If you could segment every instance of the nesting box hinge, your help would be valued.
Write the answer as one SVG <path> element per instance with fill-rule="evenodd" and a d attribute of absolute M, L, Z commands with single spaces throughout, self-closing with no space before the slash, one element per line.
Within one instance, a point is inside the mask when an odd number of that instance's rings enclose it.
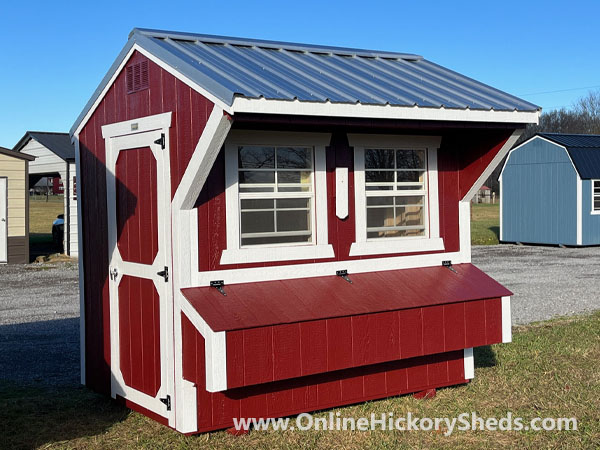
<path fill-rule="evenodd" d="M 166 145 L 165 140 L 165 133 L 161 133 L 161 137 L 158 139 L 154 141 L 154 143 L 160 145 L 162 150 L 164 150 Z"/>
<path fill-rule="evenodd" d="M 450 270 L 455 273 L 457 273 L 455 269 L 454 269 L 452 265 L 452 261 L 450 260 L 444 260 L 443 262 L 442 260 L 442 265 Z"/>
<path fill-rule="evenodd" d="M 171 399 L 170 395 L 168 395 L 164 398 L 160 398 L 160 400 L 162 403 L 166 405 L 167 411 L 170 411 L 171 409 Z"/>
<path fill-rule="evenodd" d="M 227 296 L 227 294 L 224 290 L 224 281 L 222 280 L 217 280 L 213 281 L 210 281 L 210 286 L 218 290 L 223 296 Z"/>
<path fill-rule="evenodd" d="M 351 284 L 353 283 L 351 279 L 349 278 L 347 270 L 337 270 L 336 273 L 336 275 L 340 277 L 346 281 Z"/>

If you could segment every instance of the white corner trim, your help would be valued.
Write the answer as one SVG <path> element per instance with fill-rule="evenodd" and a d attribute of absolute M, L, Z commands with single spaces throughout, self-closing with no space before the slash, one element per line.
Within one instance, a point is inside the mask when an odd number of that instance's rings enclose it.
<path fill-rule="evenodd" d="M 474 363 L 473 348 L 465 348 L 464 351 L 464 376 L 466 380 L 470 380 L 474 378 Z"/>
<path fill-rule="evenodd" d="M 577 171 L 576 170 L 576 175 L 577 179 L 576 184 L 577 206 L 577 220 L 576 241 L 577 245 L 582 245 L 583 227 L 583 206 L 582 201 L 583 203 L 582 197 L 583 193 L 582 192 L 582 180 Z"/>
<path fill-rule="evenodd" d="M 471 205 L 470 201 L 459 201 L 459 242 L 461 258 L 463 262 L 471 263 Z"/>
<path fill-rule="evenodd" d="M 264 262 L 316 259 L 331 258 L 335 256 L 334 250 L 332 245 L 307 245 L 271 247 L 236 248 L 223 250 L 220 262 L 221 265 L 230 264 L 238 264 Z"/>
<path fill-rule="evenodd" d="M 175 209 L 192 209 L 204 185 L 216 158 L 231 127 L 231 123 L 228 117 L 224 114 L 223 110 L 215 105 L 210 115 L 179 185 L 173 199 L 173 204 Z"/>
<path fill-rule="evenodd" d="M 282 100 L 252 99 L 236 96 L 231 107 L 234 112 L 299 115 L 366 118 L 450 121 L 464 121 L 510 123 L 538 123 L 540 112 L 498 111 L 491 110 L 487 111 L 464 109 L 429 108 L 425 107 L 408 106 L 374 105 L 348 103 L 314 102 L 303 102 L 296 100 Z"/>
<path fill-rule="evenodd" d="M 75 134 L 72 139 L 75 147 L 76 173 L 79 186 L 77 212 L 78 251 L 79 294 L 80 306 L 80 384 L 86 385 L 86 341 L 85 334 L 86 330 L 85 325 L 86 312 L 85 307 L 85 295 L 84 264 L 82 224 L 82 211 L 81 180 L 80 174 L 81 172 L 81 162 L 80 149 L 79 134 Z"/>
<path fill-rule="evenodd" d="M 504 229 L 503 220 L 503 204 L 504 200 L 503 185 L 502 176 L 500 176 L 499 179 L 499 190 L 500 194 L 499 205 L 499 241 L 503 243 L 503 227 Z"/>
<path fill-rule="evenodd" d="M 471 201 L 471 200 L 477 192 L 483 185 L 489 176 L 511 149 L 514 144 L 523 133 L 524 129 L 515 129 L 505 143 L 472 186 L 462 200 L 465 201 Z"/>
<path fill-rule="evenodd" d="M 170 128 L 171 124 L 172 113 L 170 112 L 138 118 L 121 122 L 104 125 L 101 127 L 102 131 L 102 137 L 105 139 L 115 137 L 142 133 L 157 130 Z"/>
<path fill-rule="evenodd" d="M 224 331 L 218 332 L 214 332 L 182 294 L 179 294 L 181 301 L 181 309 L 205 340 L 206 388 L 207 392 L 220 392 L 227 389 L 226 347 L 226 336 Z"/>
<path fill-rule="evenodd" d="M 336 190 L 335 194 L 336 198 L 336 216 L 342 220 L 348 217 L 348 167 L 336 167 Z"/>
<path fill-rule="evenodd" d="M 511 305 L 511 300 L 509 296 L 505 296 L 501 298 L 502 314 L 502 343 L 508 343 L 512 342 L 512 328 Z"/>
<path fill-rule="evenodd" d="M 386 239 L 374 240 L 370 241 L 356 242 L 352 243 L 349 254 L 351 256 L 402 253 L 436 251 L 445 251 L 444 243 L 442 238 L 400 238 L 398 239 L 388 238 Z"/>

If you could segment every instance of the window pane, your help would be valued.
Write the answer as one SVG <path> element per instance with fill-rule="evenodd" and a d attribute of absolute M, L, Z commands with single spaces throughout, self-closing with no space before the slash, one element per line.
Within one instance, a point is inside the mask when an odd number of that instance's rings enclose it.
<path fill-rule="evenodd" d="M 405 207 L 400 207 L 396 208 L 396 226 L 410 226 L 423 225 L 423 207 L 419 206 L 409 206 Z"/>
<path fill-rule="evenodd" d="M 310 234 L 298 234 L 300 235 L 284 236 L 272 236 L 250 237 L 243 237 L 241 241 L 242 246 L 267 245 L 271 244 L 300 243 L 307 243 L 311 242 L 312 238 Z"/>
<path fill-rule="evenodd" d="M 424 197 L 422 196 L 397 196 L 399 197 L 395 197 L 395 202 L 396 206 L 412 205 L 416 205 L 420 206 L 423 205 Z"/>
<path fill-rule="evenodd" d="M 394 183 L 394 171 L 365 171 L 365 179 L 367 183 L 374 183 L 387 182 Z"/>
<path fill-rule="evenodd" d="M 274 199 L 245 199 L 241 201 L 241 206 L 242 210 L 265 209 L 274 209 Z"/>
<path fill-rule="evenodd" d="M 293 183 L 294 184 L 310 184 L 311 180 L 311 171 L 278 171 L 277 175 L 279 184 Z"/>
<path fill-rule="evenodd" d="M 308 209 L 310 200 L 307 198 L 292 198 L 288 199 L 277 199 L 276 201 L 277 209 L 294 208 Z"/>
<path fill-rule="evenodd" d="M 239 171 L 239 182 L 242 184 L 266 184 L 275 182 L 275 171 Z"/>
<path fill-rule="evenodd" d="M 394 198 L 392 197 L 367 197 L 367 206 L 389 205 L 393 205 L 394 203 Z"/>
<path fill-rule="evenodd" d="M 277 147 L 277 168 L 288 168 L 297 169 L 312 168 L 312 150 L 309 148 L 287 147 Z"/>
<path fill-rule="evenodd" d="M 420 171 L 397 171 L 397 182 L 413 182 L 422 183 L 424 178 L 424 172 Z"/>
<path fill-rule="evenodd" d="M 396 150 L 396 168 L 404 168 L 411 169 L 409 168 L 421 169 L 425 169 L 425 155 L 424 150 Z"/>
<path fill-rule="evenodd" d="M 293 210 L 285 210 L 281 211 L 279 209 L 276 213 L 277 219 L 277 230 L 281 232 L 294 231 L 306 231 L 310 230 L 310 215 L 308 210 L 301 210 L 297 211 Z"/>
<path fill-rule="evenodd" d="M 382 149 L 365 149 L 365 169 L 382 168 L 394 168 L 394 150 Z"/>
<path fill-rule="evenodd" d="M 596 211 L 600 210 L 600 198 L 594 198 L 594 210 Z"/>
<path fill-rule="evenodd" d="M 239 148 L 239 159 L 238 157 L 239 168 L 274 168 L 275 153 L 275 149 L 272 147 L 244 146 Z"/>
<path fill-rule="evenodd" d="M 249 233 L 272 232 L 274 231 L 274 213 L 269 211 L 263 212 L 258 212 L 250 211 L 250 212 L 241 212 L 241 233 L 244 234 Z"/>
<path fill-rule="evenodd" d="M 370 228 L 383 227 L 387 227 L 394 226 L 394 207 L 381 207 L 379 208 L 367 208 L 367 227 Z"/>

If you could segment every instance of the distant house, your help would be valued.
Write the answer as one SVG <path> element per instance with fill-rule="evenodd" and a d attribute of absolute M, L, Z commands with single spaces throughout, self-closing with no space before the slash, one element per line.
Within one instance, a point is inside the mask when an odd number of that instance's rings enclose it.
<path fill-rule="evenodd" d="M 64 199 L 64 215 L 65 221 L 64 248 L 65 254 L 78 257 L 77 213 L 75 151 L 68 133 L 42 132 L 28 131 L 12 150 L 37 157 L 29 166 L 29 185 L 34 186 L 44 177 L 60 178 L 65 186 L 61 193 L 65 194 Z M 52 225 L 50 220 L 48 227 L 49 233 Z M 53 187 L 54 182 L 49 186 Z M 64 180 L 69 180 L 66 184 Z"/>
<path fill-rule="evenodd" d="M 0 264 L 13 263 L 29 263 L 28 201 L 30 196 L 26 195 L 28 189 L 28 164 L 34 160 L 32 156 L 16 153 L 0 146 Z"/>
<path fill-rule="evenodd" d="M 500 176 L 501 193 L 500 241 L 513 242 L 577 246 L 600 245 L 600 135 L 587 135 L 540 133 L 511 150 Z"/>
<path fill-rule="evenodd" d="M 475 203 L 487 203 L 487 204 L 496 202 L 495 201 L 495 196 L 490 188 L 484 185 L 478 190 L 473 199 L 474 204 Z"/>

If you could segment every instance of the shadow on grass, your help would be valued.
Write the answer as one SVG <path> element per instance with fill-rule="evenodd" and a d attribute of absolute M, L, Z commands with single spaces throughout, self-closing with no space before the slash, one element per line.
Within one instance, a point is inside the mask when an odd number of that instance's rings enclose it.
<path fill-rule="evenodd" d="M 489 346 L 476 347 L 474 350 L 474 364 L 476 368 L 480 368 L 493 367 L 497 365 L 497 360 L 496 355 L 492 348 L 488 345 Z"/>
<path fill-rule="evenodd" d="M 492 226 L 488 228 L 488 229 L 495 234 L 497 240 L 499 241 L 500 237 L 500 230 L 499 226 Z"/>
<path fill-rule="evenodd" d="M 38 233 L 30 233 L 29 241 L 30 247 L 30 262 L 34 262 L 38 256 L 47 256 L 51 254 L 58 253 L 62 253 L 63 251 L 62 245 L 58 246 L 54 244 L 52 234 Z"/>
<path fill-rule="evenodd" d="M 63 441 L 102 434 L 114 424 L 124 420 L 131 412 L 110 399 L 92 392 L 83 387 L 71 386 L 60 387 L 21 385 L 10 382 L 0 381 L 0 420 L 3 425 L 2 448 L 21 449 L 35 448 L 49 444 Z"/>

